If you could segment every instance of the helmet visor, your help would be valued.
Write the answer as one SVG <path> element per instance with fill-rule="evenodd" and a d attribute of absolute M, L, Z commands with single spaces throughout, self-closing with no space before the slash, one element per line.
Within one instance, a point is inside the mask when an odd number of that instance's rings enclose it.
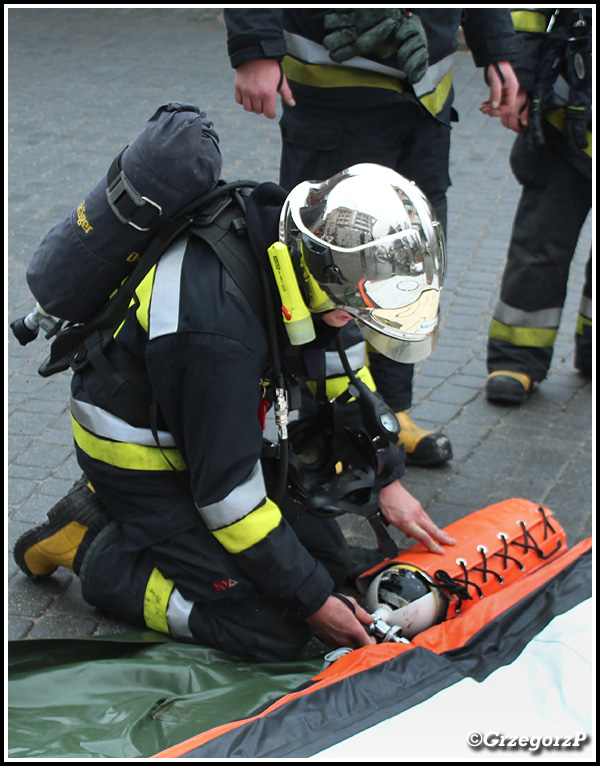
<path fill-rule="evenodd" d="M 410 290 L 406 281 L 392 278 L 374 284 L 373 289 L 368 285 L 363 286 L 366 301 L 372 306 L 362 308 L 346 307 L 347 311 L 357 320 L 357 324 L 362 334 L 376 350 L 394 360 L 409 363 L 415 363 L 424 359 L 433 351 L 438 337 L 440 291 L 432 289 L 422 291 L 417 283 Z M 389 309 L 373 303 L 376 296 Z"/>

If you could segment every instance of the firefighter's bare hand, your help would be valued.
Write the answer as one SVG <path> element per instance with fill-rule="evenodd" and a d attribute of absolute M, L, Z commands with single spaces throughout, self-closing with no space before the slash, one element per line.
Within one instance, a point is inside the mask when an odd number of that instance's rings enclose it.
<path fill-rule="evenodd" d="M 487 71 L 488 84 L 490 88 L 488 100 L 481 105 L 481 111 L 491 117 L 503 117 L 509 114 L 513 110 L 516 98 L 520 88 L 518 79 L 510 63 L 506 62 L 497 62 L 488 66 Z"/>
<path fill-rule="evenodd" d="M 295 106 L 291 89 L 285 76 L 282 77 L 279 63 L 271 59 L 265 59 L 246 62 L 237 67 L 234 82 L 235 99 L 237 103 L 243 106 L 244 110 L 258 114 L 263 114 L 270 119 L 275 118 L 276 114 L 277 92 L 288 106 Z"/>
<path fill-rule="evenodd" d="M 343 601 L 334 596 L 330 596 L 323 606 L 305 620 L 312 627 L 326 644 L 333 648 L 343 647 L 358 648 L 376 643 L 375 639 L 367 633 L 364 626 L 369 624 L 373 621 L 368 612 L 358 605 L 354 599 L 348 598 L 354 607 L 354 611 Z"/>
<path fill-rule="evenodd" d="M 504 127 L 513 131 L 519 134 L 524 133 L 527 129 L 529 121 L 529 94 L 524 91 L 519 91 L 512 109 L 500 118 Z M 490 115 L 491 109 L 490 101 L 486 101 L 481 105 L 480 110 L 483 114 Z"/>
<path fill-rule="evenodd" d="M 379 497 L 381 511 L 387 521 L 407 536 L 421 543 L 430 551 L 434 553 L 443 554 L 442 545 L 455 545 L 455 540 L 433 522 L 424 510 L 418 500 L 411 495 L 402 485 L 400 481 L 396 480 L 381 490 Z"/>

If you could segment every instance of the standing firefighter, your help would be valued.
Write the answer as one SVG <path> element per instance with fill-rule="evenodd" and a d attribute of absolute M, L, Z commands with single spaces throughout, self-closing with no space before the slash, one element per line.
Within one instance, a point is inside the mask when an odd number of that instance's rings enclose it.
<path fill-rule="evenodd" d="M 517 42 L 508 10 L 471 8 L 273 8 L 262 8 L 230 8 L 225 10 L 229 59 L 235 70 L 235 98 L 245 109 L 274 118 L 278 92 L 282 99 L 280 184 L 288 190 L 305 179 L 325 179 L 353 164 L 366 162 L 386 165 L 416 183 L 428 198 L 442 227 L 446 228 L 451 122 L 459 119 L 454 109 L 453 66 L 458 45 L 457 32 L 461 27 L 476 66 L 484 69 L 498 117 L 511 105 L 519 86 L 511 64 Z M 341 333 L 353 354 L 367 353 L 370 370 L 384 400 L 395 411 L 402 427 L 399 438 L 405 449 L 408 465 L 441 466 L 453 457 L 449 438 L 440 430 L 423 429 L 411 419 L 414 360 L 395 361 L 362 342 L 359 334 L 348 328 Z"/>
<path fill-rule="evenodd" d="M 71 567 L 79 576 L 85 601 L 125 620 L 259 661 L 295 656 L 315 630 L 328 645 L 357 647 L 375 642 L 363 627 L 371 617 L 357 605 L 335 595 L 347 574 L 348 548 L 333 516 L 350 509 L 368 518 L 384 546 L 392 542 L 385 530 L 389 523 L 437 552 L 453 541 L 430 520 L 420 505 L 402 486 L 403 454 L 397 443 L 398 422 L 360 377 L 356 377 L 342 350 L 339 359 L 353 382 L 333 394 L 321 376 L 326 348 L 343 324 L 353 320 L 383 353 L 427 356 L 435 344 L 445 259 L 443 237 L 424 194 L 396 172 L 373 165 L 357 165 L 320 184 L 303 183 L 288 194 L 276 184 L 257 185 L 250 195 L 217 196 L 214 210 L 180 234 L 137 286 L 123 322 L 88 364 L 80 362 L 73 377 L 71 408 L 77 458 L 86 477 L 50 512 L 48 522 L 24 535 L 15 546 L 15 558 L 27 576 L 47 577 L 59 566 Z M 314 377 L 318 418 L 288 424 L 286 409 L 294 379 Z M 274 398 L 280 434 L 279 445 L 265 445 L 262 423 L 265 408 Z M 360 428 L 346 412 L 358 402 L 362 410 Z"/>
<path fill-rule="evenodd" d="M 514 221 L 499 301 L 490 324 L 487 357 L 488 373 L 486 396 L 493 401 L 520 405 L 548 374 L 566 295 L 569 270 L 581 230 L 591 207 L 592 145 L 591 133 L 592 101 L 592 9 L 513 11 L 515 28 L 523 39 L 522 61 L 519 65 L 521 88 L 515 109 L 503 122 L 518 134 L 511 152 L 511 167 L 523 189 Z M 575 339 L 575 367 L 586 377 L 592 376 L 592 269 L 590 252 Z"/>

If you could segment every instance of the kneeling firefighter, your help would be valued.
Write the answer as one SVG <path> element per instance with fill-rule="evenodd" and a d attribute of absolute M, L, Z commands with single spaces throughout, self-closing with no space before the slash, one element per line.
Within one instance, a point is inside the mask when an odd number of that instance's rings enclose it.
<path fill-rule="evenodd" d="M 180 234 L 138 285 L 125 316 L 107 345 L 76 366 L 72 381 L 71 411 L 77 458 L 85 476 L 48 514 L 48 522 L 23 535 L 14 548 L 21 571 L 34 578 L 47 577 L 59 566 L 71 567 L 79 577 L 85 601 L 127 621 L 254 660 L 279 660 L 294 657 L 315 631 L 328 645 L 357 647 L 376 642 L 364 627 L 373 620 L 365 610 L 335 593 L 347 577 L 348 548 L 334 516 L 350 510 L 368 517 L 384 546 L 391 542 L 385 531 L 389 523 L 435 552 L 453 541 L 431 521 L 418 502 L 402 487 L 403 455 L 397 444 L 398 422 L 375 395 L 366 369 L 357 371 L 340 346 L 340 369 L 349 375 L 344 388 L 321 377 L 324 357 L 339 328 L 352 320 L 373 346 L 394 358 L 423 358 L 434 348 L 445 260 L 443 239 L 427 201 L 417 187 L 393 171 L 374 165 L 357 165 L 321 183 L 302 183 L 289 194 L 275 184 L 258 184 L 246 198 L 236 194 L 217 209 L 209 227 L 193 226 Z M 312 377 L 317 411 L 288 424 L 286 409 L 295 379 Z M 265 447 L 264 414 L 274 400 L 280 434 L 276 460 Z M 224 248 L 236 257 L 224 259 Z"/>

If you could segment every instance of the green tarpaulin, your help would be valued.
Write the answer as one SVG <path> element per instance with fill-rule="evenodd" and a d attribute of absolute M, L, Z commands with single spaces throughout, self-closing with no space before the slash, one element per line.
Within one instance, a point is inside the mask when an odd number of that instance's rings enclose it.
<path fill-rule="evenodd" d="M 246 716 L 282 695 L 307 683 L 323 667 L 322 651 L 309 647 L 299 661 L 292 663 L 253 663 L 238 661 L 218 651 L 190 644 L 182 644 L 149 632 L 88 639 L 56 639 L 12 641 L 8 645 L 8 756 L 16 758 L 146 758 L 212 727 Z"/>

